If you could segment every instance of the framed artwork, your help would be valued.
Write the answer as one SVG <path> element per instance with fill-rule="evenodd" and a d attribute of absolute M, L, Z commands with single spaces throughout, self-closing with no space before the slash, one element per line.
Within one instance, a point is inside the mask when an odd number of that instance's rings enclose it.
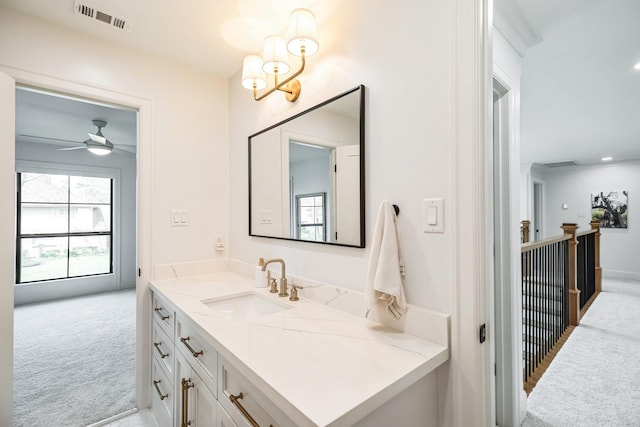
<path fill-rule="evenodd" d="M 628 228 L 628 191 L 622 190 L 620 191 L 610 191 L 594 193 L 591 194 L 592 220 L 600 222 L 602 228 Z"/>

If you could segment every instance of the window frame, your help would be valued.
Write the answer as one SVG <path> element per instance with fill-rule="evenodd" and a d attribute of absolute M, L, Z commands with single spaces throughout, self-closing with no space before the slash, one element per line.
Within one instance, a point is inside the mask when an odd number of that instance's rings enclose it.
<path fill-rule="evenodd" d="M 111 281 L 119 281 L 119 263 L 120 229 L 119 225 L 120 203 L 120 170 L 116 169 L 88 166 L 30 161 L 16 161 L 16 187 L 18 191 L 16 195 L 16 239 L 15 244 L 16 250 L 15 279 L 15 286 L 24 286 L 56 282 L 80 280 L 87 278 L 104 277 Z M 111 197 L 110 232 L 71 232 L 69 228 L 66 233 L 34 234 L 20 234 L 21 208 L 21 183 L 19 179 L 21 173 L 30 173 L 105 178 L 111 180 Z M 85 275 L 69 276 L 69 253 L 67 253 L 67 276 L 63 277 L 22 282 L 20 281 L 21 249 L 20 238 L 39 237 L 61 237 L 94 236 L 106 235 L 110 236 L 110 246 L 109 250 L 110 262 L 110 268 L 108 272 L 98 273 Z M 60 205 L 71 208 L 75 205 L 67 199 L 67 203 Z"/>
<path fill-rule="evenodd" d="M 301 234 L 302 227 L 315 227 L 322 226 L 322 240 L 319 241 L 325 242 L 327 238 L 327 229 L 326 206 L 326 192 L 318 192 L 316 193 L 311 193 L 301 194 L 295 195 L 296 216 L 295 220 L 296 224 L 297 238 L 302 241 L 306 241 L 313 242 L 319 240 L 307 240 L 302 238 L 302 232 Z M 301 224 L 300 204 L 300 200 L 304 198 L 314 198 L 317 197 L 322 197 L 322 214 L 323 222 L 319 223 Z"/>

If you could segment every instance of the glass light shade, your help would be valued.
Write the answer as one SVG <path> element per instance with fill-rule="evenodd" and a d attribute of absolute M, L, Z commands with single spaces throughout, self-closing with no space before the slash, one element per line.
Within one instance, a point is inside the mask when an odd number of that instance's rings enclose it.
<path fill-rule="evenodd" d="M 94 146 L 90 146 L 86 148 L 89 149 L 87 150 L 96 155 L 103 156 L 108 154 L 112 151 L 111 147 L 105 146 L 106 147 Z"/>
<path fill-rule="evenodd" d="M 247 89 L 252 90 L 255 82 L 257 91 L 266 88 L 266 77 L 262 69 L 262 59 L 256 55 L 250 55 L 245 57 L 243 62 L 242 85 Z"/>
<path fill-rule="evenodd" d="M 263 59 L 263 65 L 262 67 L 265 72 L 269 74 L 275 74 L 276 68 L 279 75 L 280 74 L 286 74 L 289 70 L 287 49 L 285 40 L 281 37 L 276 35 L 271 35 L 266 38 L 264 43 L 262 59 Z"/>
<path fill-rule="evenodd" d="M 297 9 L 292 12 L 290 17 L 289 32 L 290 40 L 287 45 L 288 51 L 295 55 L 301 56 L 301 47 L 305 46 L 305 56 L 310 56 L 317 52 L 319 48 L 317 30 L 314 13 L 307 9 Z"/>

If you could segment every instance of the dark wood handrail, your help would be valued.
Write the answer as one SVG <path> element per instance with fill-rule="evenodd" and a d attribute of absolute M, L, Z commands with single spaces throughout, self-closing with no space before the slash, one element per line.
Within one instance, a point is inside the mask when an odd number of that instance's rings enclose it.
<path fill-rule="evenodd" d="M 577 233 L 577 237 L 583 236 L 585 235 L 597 233 L 600 230 L 595 229 L 591 229 L 591 230 L 584 231 Z"/>
<path fill-rule="evenodd" d="M 531 242 L 521 245 L 521 254 L 541 247 L 546 246 L 567 240 L 569 240 L 573 237 L 569 234 L 565 234 L 563 235 L 554 237 L 542 240 L 536 241 Z"/>

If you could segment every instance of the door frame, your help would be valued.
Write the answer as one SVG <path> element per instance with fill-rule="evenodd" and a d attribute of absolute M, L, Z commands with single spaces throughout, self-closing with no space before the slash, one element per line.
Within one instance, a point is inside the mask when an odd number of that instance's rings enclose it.
<path fill-rule="evenodd" d="M 120 105 L 138 111 L 137 159 L 136 220 L 136 252 L 138 272 L 136 280 L 136 405 L 139 409 L 148 407 L 150 402 L 150 390 L 147 385 L 150 381 L 150 366 L 148 362 L 151 356 L 148 342 L 151 336 L 151 317 L 149 281 L 153 279 L 153 263 L 154 255 L 151 241 L 153 225 L 152 197 L 154 189 L 155 175 L 155 148 L 152 142 L 153 134 L 153 104 L 150 99 L 112 90 L 107 88 L 80 83 L 0 64 L 0 70 L 14 79 L 16 85 L 33 87 L 56 93 L 66 94 L 96 102 Z M 13 300 L 0 302 L 0 311 L 8 310 L 13 314 Z M 8 363 L 12 365 L 13 357 L 7 359 L 0 357 L 1 363 Z M 11 338 L 9 347 L 13 348 L 13 338 Z M 4 347 L 9 343 L 1 343 Z M 11 206 L 16 202 L 12 199 Z M 11 265 L 15 264 L 14 258 Z M 3 181 L 0 185 L 6 185 Z"/>

